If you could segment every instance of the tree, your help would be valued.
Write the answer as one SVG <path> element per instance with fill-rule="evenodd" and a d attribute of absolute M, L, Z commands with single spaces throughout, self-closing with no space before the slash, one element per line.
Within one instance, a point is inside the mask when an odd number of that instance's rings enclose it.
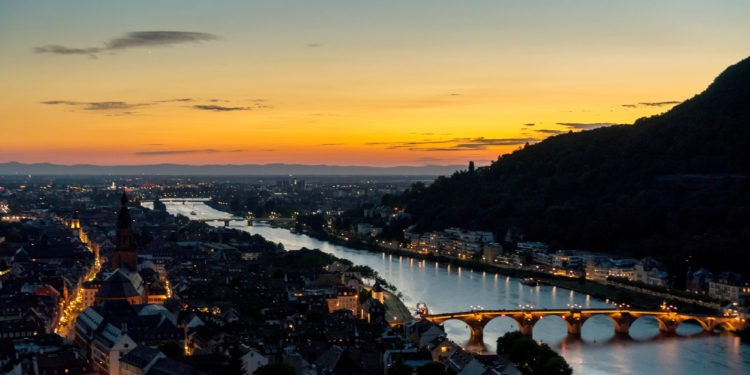
<path fill-rule="evenodd" d="M 538 372 L 535 373 L 544 375 L 548 374 L 563 375 L 571 375 L 573 371 L 566 361 L 561 356 L 557 355 L 557 356 L 550 358 L 540 366 Z"/>
<path fill-rule="evenodd" d="M 356 272 L 360 274 L 363 278 L 373 278 L 377 276 L 377 272 L 373 270 L 370 266 L 364 265 L 355 265 L 348 270 L 351 272 Z"/>
<path fill-rule="evenodd" d="M 557 374 L 568 375 L 572 374 L 572 370 L 563 357 L 562 357 L 546 344 L 539 344 L 533 339 L 522 334 L 519 331 L 507 332 L 504 336 L 498 338 L 497 343 L 497 351 L 499 355 L 505 356 L 511 361 L 516 364 L 521 371 L 525 374 Z"/>
<path fill-rule="evenodd" d="M 497 353 L 501 355 L 505 354 L 509 354 L 511 349 L 514 342 L 523 337 L 523 334 L 519 331 L 511 331 L 502 336 L 497 339 Z"/>

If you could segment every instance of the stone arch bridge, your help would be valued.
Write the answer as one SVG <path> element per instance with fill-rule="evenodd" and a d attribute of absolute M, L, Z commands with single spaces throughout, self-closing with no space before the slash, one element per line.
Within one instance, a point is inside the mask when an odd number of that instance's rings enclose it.
<path fill-rule="evenodd" d="M 748 324 L 745 319 L 733 316 L 682 314 L 672 311 L 659 310 L 655 311 L 623 309 L 585 309 L 581 308 L 565 309 L 533 309 L 511 310 L 476 310 L 430 315 L 426 308 L 419 314 L 422 318 L 437 324 L 441 324 L 449 320 L 456 320 L 463 321 L 470 329 L 471 334 L 469 345 L 481 346 L 483 342 L 483 332 L 486 325 L 495 318 L 502 317 L 509 317 L 517 322 L 520 332 L 531 337 L 535 323 L 547 316 L 558 316 L 564 321 L 567 327 L 568 334 L 572 336 L 580 336 L 582 327 L 585 321 L 593 316 L 602 315 L 606 316 L 614 323 L 614 329 L 617 334 L 628 334 L 631 324 L 641 317 L 652 317 L 657 320 L 660 332 L 673 335 L 680 324 L 687 321 L 696 322 L 707 332 L 712 332 L 717 329 L 735 332 L 746 328 Z"/>

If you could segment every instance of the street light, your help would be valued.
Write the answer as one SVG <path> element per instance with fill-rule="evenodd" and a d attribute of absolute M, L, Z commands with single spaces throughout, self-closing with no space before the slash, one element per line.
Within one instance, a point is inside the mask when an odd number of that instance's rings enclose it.
<path fill-rule="evenodd" d="M 619 303 L 613 302 L 613 305 L 619 310 L 629 309 L 630 307 L 630 305 L 625 303 Z"/>

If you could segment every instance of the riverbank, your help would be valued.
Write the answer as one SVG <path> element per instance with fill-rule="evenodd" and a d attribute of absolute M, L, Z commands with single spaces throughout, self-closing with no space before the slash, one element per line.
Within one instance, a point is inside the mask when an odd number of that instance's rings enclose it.
<path fill-rule="evenodd" d="M 383 290 L 385 313 L 385 317 L 387 322 L 392 325 L 399 324 L 409 321 L 414 320 L 415 318 L 411 311 L 398 296 L 387 290 Z M 371 290 L 371 286 L 365 285 L 363 288 L 369 293 Z"/>
<path fill-rule="evenodd" d="M 542 340 L 563 355 L 577 374 L 639 374 L 661 372 L 691 375 L 707 373 L 749 373 L 750 353 L 746 344 L 738 345 L 740 338 L 732 335 L 700 335 L 701 327 L 694 324 L 681 325 L 682 333 L 670 338 L 659 335 L 657 322 L 652 319 L 639 320 L 631 328 L 632 338 L 614 335 L 612 323 L 609 319 L 587 319 L 581 339 L 570 339 L 567 335 L 565 324 L 558 319 L 543 319 L 534 329 L 535 338 Z M 367 265 L 398 287 L 404 303 L 410 307 L 419 302 L 426 302 L 434 313 L 464 311 L 477 304 L 494 309 L 513 309 L 520 304 L 530 304 L 543 308 L 564 308 L 571 303 L 592 308 L 608 308 L 603 299 L 593 298 L 581 293 L 570 293 L 563 289 L 544 286 L 533 288 L 519 283 L 518 279 L 474 271 L 456 266 L 441 266 L 432 261 L 411 261 L 409 257 L 389 256 L 380 252 L 363 251 L 335 245 L 328 241 L 321 241 L 311 237 L 264 225 L 240 228 L 250 233 L 260 235 L 276 243 L 283 243 L 287 249 L 318 249 L 361 265 Z M 509 330 L 515 330 L 514 323 L 498 319 L 486 327 L 484 338 L 489 350 L 494 349 L 497 338 Z M 463 323 L 452 321 L 445 324 L 446 335 L 455 342 L 466 343 L 470 337 L 469 329 Z"/>
<path fill-rule="evenodd" d="M 614 304 L 624 303 L 635 308 L 656 309 L 666 301 L 669 304 L 680 304 L 680 312 L 701 313 L 715 313 L 721 309 L 719 305 L 697 300 L 690 300 L 682 296 L 670 294 L 666 292 L 657 292 L 632 286 L 613 283 L 603 283 L 585 279 L 553 275 L 531 269 L 526 269 L 490 264 L 472 260 L 464 260 L 436 255 L 416 253 L 405 249 L 388 247 L 373 243 L 369 244 L 352 239 L 345 239 L 325 233 L 308 232 L 304 234 L 319 240 L 350 248 L 376 253 L 384 253 L 422 260 L 433 261 L 443 265 L 455 265 L 476 271 L 502 275 L 517 278 L 533 278 L 544 284 L 558 287 L 589 295 L 595 298 L 608 301 Z"/>
<path fill-rule="evenodd" d="M 391 325 L 400 324 L 415 319 L 408 307 L 394 294 L 386 290 L 384 293 L 384 303 L 386 311 L 386 319 Z"/>

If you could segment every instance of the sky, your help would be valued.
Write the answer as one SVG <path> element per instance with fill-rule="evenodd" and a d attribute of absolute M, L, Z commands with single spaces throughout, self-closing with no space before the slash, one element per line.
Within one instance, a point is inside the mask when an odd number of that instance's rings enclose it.
<path fill-rule="evenodd" d="M 64 164 L 251 164 L 284 163 L 381 166 L 467 164 L 470 159 L 482 166 L 504 154 L 562 132 L 579 131 L 612 124 L 632 124 L 637 118 L 658 114 L 701 92 L 723 69 L 750 55 L 750 1 L 639 1 L 504 1 L 404 0 L 194 1 L 4 1 L 0 2 L 0 162 L 50 162 Z"/>

